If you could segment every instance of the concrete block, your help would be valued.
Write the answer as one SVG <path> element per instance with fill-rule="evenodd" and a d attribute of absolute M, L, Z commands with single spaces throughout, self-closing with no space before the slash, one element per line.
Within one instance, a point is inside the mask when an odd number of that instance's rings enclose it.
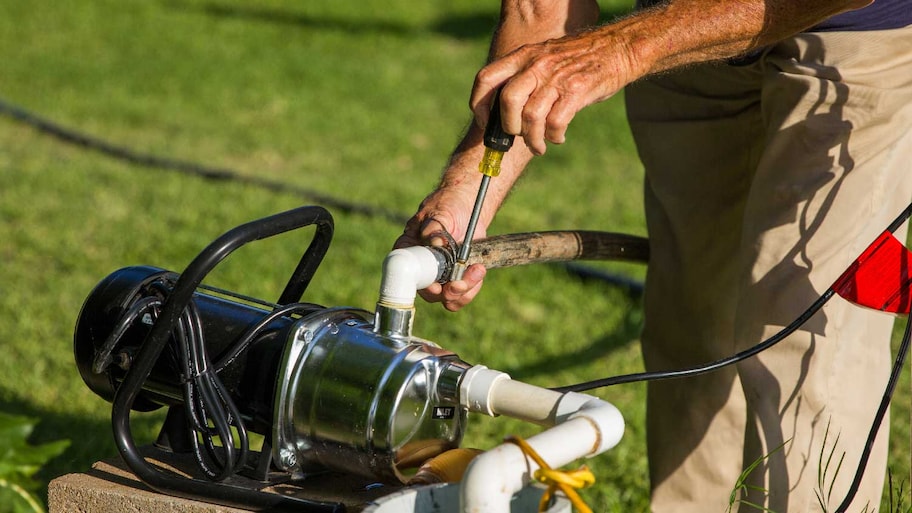
<path fill-rule="evenodd" d="M 247 510 L 233 508 L 160 494 L 149 488 L 130 472 L 119 458 L 96 462 L 89 471 L 61 476 L 49 483 L 48 494 L 49 513 L 242 513 Z M 330 473 L 311 477 L 299 482 L 266 486 L 262 483 L 237 476 L 230 478 L 230 484 L 316 500 L 343 503 L 349 512 L 360 512 L 376 498 L 393 493 L 402 487 L 382 486 L 359 477 Z M 192 457 L 182 457 L 147 447 L 142 450 L 149 461 L 165 469 L 188 476 L 196 474 Z"/>

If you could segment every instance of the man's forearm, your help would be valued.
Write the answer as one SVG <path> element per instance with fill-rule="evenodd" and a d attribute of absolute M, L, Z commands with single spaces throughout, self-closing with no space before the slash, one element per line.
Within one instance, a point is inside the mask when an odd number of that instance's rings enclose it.
<path fill-rule="evenodd" d="M 647 75 L 685 65 L 732 57 L 800 32 L 835 14 L 869 4 L 871 0 L 671 0 L 611 23 L 596 27 L 599 13 L 597 3 L 592 0 L 503 0 L 501 20 L 491 45 L 490 59 L 499 61 L 479 72 L 472 101 L 479 107 L 475 116 L 482 118 L 489 108 L 493 89 L 522 73 L 536 78 L 525 82 L 536 87 L 564 87 L 578 95 L 581 106 L 573 106 L 570 115 L 583 106 L 608 98 L 629 83 Z M 441 183 L 442 187 L 476 184 L 481 179 L 476 167 L 482 156 L 481 128 L 473 125 L 454 154 Z M 523 137 L 518 137 L 515 146 L 505 157 L 500 178 L 492 181 L 482 222 L 485 226 L 533 155 Z M 561 91 L 551 94 L 543 93 L 538 97 L 561 98 Z M 512 132 L 526 134 L 519 130 L 514 115 Z M 562 130 L 558 137 L 548 137 L 553 142 L 562 142 Z M 555 124 L 565 128 L 570 119 Z M 539 154 L 545 150 L 539 142 Z"/>
<path fill-rule="evenodd" d="M 526 44 L 536 43 L 575 34 L 596 24 L 600 14 L 598 2 L 594 0 L 537 1 L 533 0 L 504 0 L 501 7 L 500 22 L 493 38 L 488 60 L 494 60 Z"/>
<path fill-rule="evenodd" d="M 595 0 L 538 1 L 518 0 L 503 0 L 500 21 L 491 43 L 488 60 L 494 60 L 524 45 L 541 42 L 574 34 L 594 26 L 599 20 L 599 7 Z M 441 181 L 440 187 L 460 186 L 466 183 L 477 184 L 482 176 L 476 169 L 484 152 L 482 144 L 482 128 L 472 123 L 463 139 L 454 152 Z M 517 138 L 513 147 L 505 156 L 499 177 L 491 181 L 481 223 L 487 225 L 533 156 L 521 138 Z"/>
<path fill-rule="evenodd" d="M 869 5 L 871 0 L 671 0 L 622 20 L 593 30 L 591 36 L 608 40 L 620 37 L 639 64 L 631 79 L 689 64 L 733 57 L 798 33 L 836 14 Z"/>

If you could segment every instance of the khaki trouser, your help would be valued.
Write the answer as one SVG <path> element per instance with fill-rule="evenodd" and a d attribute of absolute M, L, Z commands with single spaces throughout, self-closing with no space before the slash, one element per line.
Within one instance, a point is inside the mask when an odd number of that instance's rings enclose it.
<path fill-rule="evenodd" d="M 645 197 L 651 253 L 646 289 L 643 352 L 648 370 L 677 369 L 722 358 L 764 340 L 798 317 L 912 200 L 912 27 L 896 31 L 799 34 L 772 47 L 753 63 L 703 65 L 642 81 L 627 88 L 628 115 L 646 172 Z M 650 383 L 648 390 L 647 432 L 653 512 L 724 513 L 743 467 L 763 458 L 746 483 L 763 491 L 740 495 L 740 499 L 783 513 L 819 512 L 818 493 L 833 512 L 845 496 L 889 373 L 892 316 L 851 305 L 837 296 L 790 338 L 742 364 L 697 378 Z M 851 512 L 876 511 L 884 483 L 888 429 L 882 429 Z M 832 453 L 831 463 L 820 480 L 817 473 Z M 741 503 L 740 512 L 756 510 Z"/>

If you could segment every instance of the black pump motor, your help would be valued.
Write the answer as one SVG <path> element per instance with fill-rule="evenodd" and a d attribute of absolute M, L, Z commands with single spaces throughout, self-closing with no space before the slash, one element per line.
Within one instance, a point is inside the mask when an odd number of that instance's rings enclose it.
<path fill-rule="evenodd" d="M 248 489 L 223 482 L 239 472 L 265 482 L 277 473 L 290 480 L 324 469 L 338 470 L 392 483 L 404 482 L 406 469 L 460 444 L 466 418 L 455 392 L 467 365 L 451 353 L 418 338 L 389 337 L 375 329 L 373 313 L 353 308 L 329 308 L 299 301 L 328 249 L 333 229 L 332 217 L 322 207 L 302 207 L 237 227 L 214 241 L 180 274 L 149 266 L 122 268 L 101 281 L 89 295 L 79 315 L 74 338 L 75 361 L 84 381 L 96 393 L 112 403 L 112 421 L 116 445 L 127 466 L 148 485 L 163 493 L 254 510 L 289 505 L 300 511 L 340 511 L 343 506 Z M 316 233 L 276 304 L 255 300 L 201 285 L 203 279 L 218 263 L 243 244 L 314 224 Z M 157 443 L 173 452 L 192 453 L 206 480 L 178 477 L 151 464 L 140 453 L 130 431 L 130 410 L 147 411 L 166 406 L 169 411 Z M 264 434 L 264 446 L 256 455 L 249 447 L 248 432 Z"/>

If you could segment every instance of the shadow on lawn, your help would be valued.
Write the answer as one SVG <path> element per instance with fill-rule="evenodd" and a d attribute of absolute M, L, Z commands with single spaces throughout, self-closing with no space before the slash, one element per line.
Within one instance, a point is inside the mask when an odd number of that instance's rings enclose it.
<path fill-rule="evenodd" d="M 0 403 L 0 411 L 11 414 L 20 415 L 35 419 L 36 423 L 34 430 L 27 442 L 34 445 L 60 440 L 70 440 L 70 445 L 61 455 L 49 461 L 34 477 L 42 484 L 41 499 L 46 502 L 47 496 L 46 484 L 55 478 L 65 474 L 88 471 L 96 461 L 117 457 L 109 415 L 100 418 L 88 416 L 62 413 L 39 408 L 18 399 L 2 399 Z M 159 412 L 146 414 L 133 414 L 131 418 L 134 435 L 138 443 L 150 443 L 152 439 L 144 440 L 141 434 L 156 433 L 163 417 Z M 105 402 L 100 397 L 98 402 Z"/>
<path fill-rule="evenodd" d="M 558 356 L 550 355 L 537 361 L 516 368 L 508 369 L 508 373 L 514 378 L 523 381 L 527 381 L 534 377 L 572 368 L 581 365 L 588 365 L 623 347 L 638 340 L 642 329 L 643 313 L 637 297 L 631 297 L 628 304 L 624 306 L 625 310 L 622 319 L 612 331 L 592 341 L 589 346 L 584 349 L 570 353 L 564 353 Z M 610 369 L 605 369 L 604 377 L 610 376 Z M 574 383 L 564 383 L 560 385 L 569 385 Z"/>
<path fill-rule="evenodd" d="M 164 0 L 165 4 L 172 9 L 197 10 L 211 17 L 243 19 L 251 21 L 327 30 L 335 30 L 353 33 L 381 32 L 397 35 L 415 35 L 427 33 L 439 34 L 462 40 L 490 38 L 499 18 L 498 10 L 453 15 L 433 21 L 428 26 L 414 25 L 394 21 L 375 19 L 354 19 L 319 17 L 283 9 L 241 4 L 229 4 L 217 2 L 210 2 L 199 5 L 193 5 L 172 0 Z M 609 20 L 625 14 L 625 9 L 603 11 L 602 20 Z"/>

